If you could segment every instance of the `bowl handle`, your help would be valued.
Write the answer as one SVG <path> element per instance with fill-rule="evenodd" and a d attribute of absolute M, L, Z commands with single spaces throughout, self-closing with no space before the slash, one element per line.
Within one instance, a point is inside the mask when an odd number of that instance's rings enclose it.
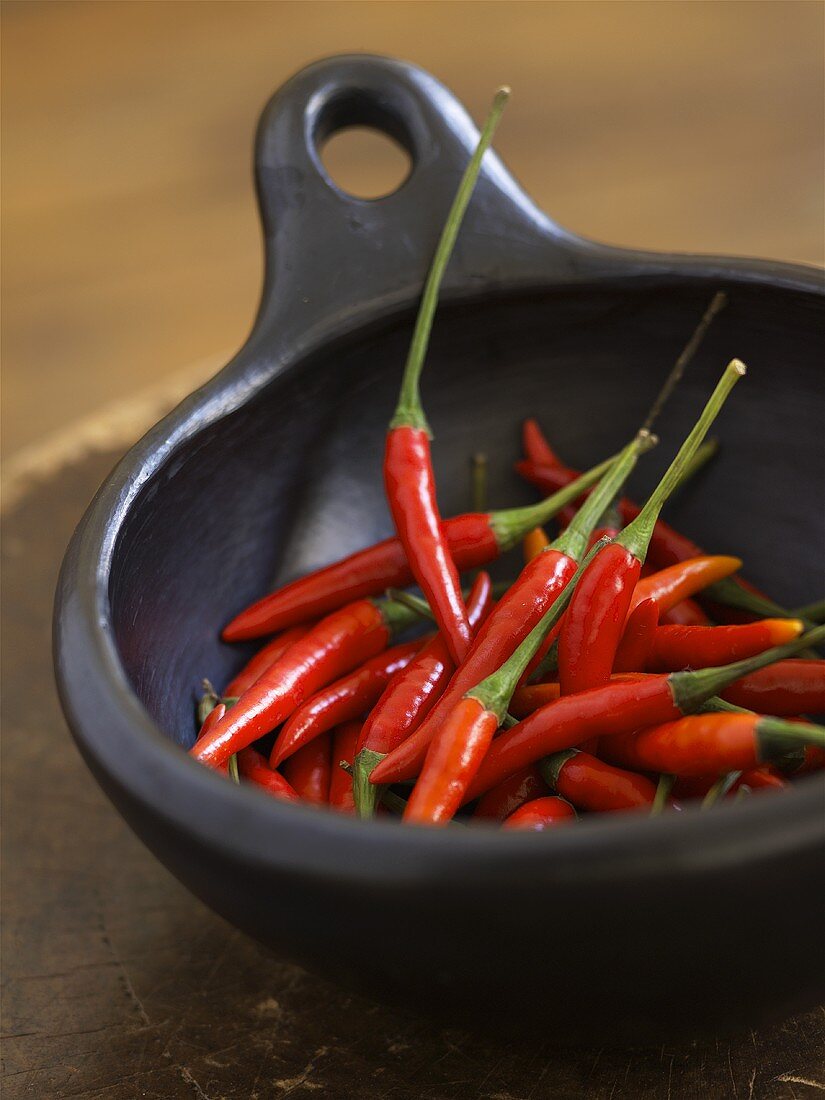
<path fill-rule="evenodd" d="M 417 300 L 447 211 L 479 133 L 475 125 L 457 99 L 430 74 L 410 64 L 374 55 L 341 55 L 316 62 L 296 74 L 276 93 L 261 116 L 256 145 L 256 178 L 265 236 L 265 279 L 260 311 L 249 343 L 258 345 L 270 365 L 280 350 L 310 347 Z M 540 285 L 567 284 L 614 277 L 654 280 L 714 280 L 718 285 L 752 282 L 814 290 L 812 272 L 798 266 L 720 257 L 669 255 L 616 248 L 587 240 L 563 230 L 535 206 L 492 151 L 488 153 L 443 285 L 445 296 Z M 341 191 L 325 172 L 318 148 L 332 133 L 352 125 L 368 125 L 390 134 L 408 150 L 413 164 L 408 178 L 394 193 L 376 200 L 363 200 Z"/>
<path fill-rule="evenodd" d="M 256 177 L 265 235 L 266 276 L 258 326 L 285 337 L 287 329 L 308 337 L 317 326 L 333 322 L 337 331 L 415 299 L 420 290 L 445 216 L 479 133 L 476 126 L 456 98 L 429 74 L 412 65 L 378 56 L 344 55 L 314 63 L 290 79 L 269 102 L 260 121 L 256 146 Z M 493 152 L 488 152 L 445 282 L 445 293 L 554 281 L 576 281 L 587 262 L 588 244 L 560 229 L 530 201 Z M 408 178 L 394 193 L 379 199 L 363 200 L 341 191 L 325 172 L 318 148 L 336 130 L 364 124 L 389 134 L 409 152 L 412 166 Z"/>

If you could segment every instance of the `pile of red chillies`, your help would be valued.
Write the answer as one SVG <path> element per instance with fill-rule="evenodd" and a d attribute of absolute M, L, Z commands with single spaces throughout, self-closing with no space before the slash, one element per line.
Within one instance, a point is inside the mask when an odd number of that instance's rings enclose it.
<path fill-rule="evenodd" d="M 469 825 L 540 831 L 574 823 L 582 816 L 633 811 L 653 815 L 786 790 L 796 777 L 825 768 L 825 729 L 813 719 L 825 711 L 825 665 L 814 648 L 825 641 L 821 604 L 789 612 L 740 577 L 741 559 L 708 553 L 659 518 L 664 505 L 716 449 L 705 436 L 745 369 L 737 359 L 730 362 L 654 492 L 639 506 L 622 494 L 637 462 L 658 442 L 650 428 L 726 299 L 716 294 L 671 372 L 644 425 L 621 451 L 582 475 L 566 465 L 533 419 L 524 422 L 518 472 L 548 495 L 535 506 L 441 518 L 431 457 L 431 436 L 418 389 L 442 279 L 485 156 L 509 96 L 500 89 L 447 217 L 425 286 L 383 459 L 384 490 L 396 535 L 286 585 L 237 614 L 222 631 L 227 643 L 261 639 L 262 647 L 219 693 L 209 684 L 197 707 L 199 730 L 191 755 L 232 782 L 253 786 L 281 801 L 297 801 L 364 818 L 380 815 L 420 826 Z M 484 567 L 519 545 L 524 566 L 509 584 L 494 587 Z M 475 455 L 474 499 L 483 480 Z"/>

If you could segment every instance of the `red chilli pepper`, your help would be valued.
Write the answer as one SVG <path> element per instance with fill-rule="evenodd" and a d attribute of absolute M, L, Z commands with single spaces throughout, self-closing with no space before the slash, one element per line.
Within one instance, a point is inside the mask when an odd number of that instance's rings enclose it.
<path fill-rule="evenodd" d="M 427 639 L 419 639 L 392 648 L 372 658 L 356 669 L 313 695 L 297 708 L 283 727 L 277 737 L 270 756 L 270 766 L 276 768 L 290 755 L 316 737 L 365 713 L 375 704 L 392 676 L 408 665 Z"/>
<path fill-rule="evenodd" d="M 825 661 L 795 659 L 782 661 L 748 675 L 734 683 L 722 693 L 722 697 L 729 702 L 758 712 L 777 716 L 788 717 L 804 714 L 825 714 Z"/>
<path fill-rule="evenodd" d="M 825 749 L 810 745 L 805 748 L 803 761 L 798 769 L 796 774 L 807 774 L 820 771 L 825 769 Z"/>
<path fill-rule="evenodd" d="M 262 636 L 326 615 L 355 600 L 379 595 L 391 587 L 402 588 L 412 583 L 413 575 L 400 540 L 392 537 L 295 581 L 264 597 L 239 614 L 222 632 L 225 641 L 239 641 Z M 529 531 L 546 523 L 602 477 L 617 460 L 614 455 L 577 478 L 572 478 L 558 491 L 534 505 L 487 513 L 471 513 L 448 519 L 442 525 L 451 555 L 460 571 L 478 568 L 495 560 L 503 553 L 516 546 Z"/>
<path fill-rule="evenodd" d="M 226 713 L 227 708 L 225 704 L 221 702 L 216 702 L 204 719 L 200 727 L 198 735 L 199 739 L 210 732 Z"/>
<path fill-rule="evenodd" d="M 666 500 L 682 480 L 684 470 L 691 460 L 736 382 L 745 374 L 745 367 L 737 360 L 733 360 L 726 369 L 693 429 L 689 434 L 672 463 L 634 522 L 627 526 L 612 544 L 596 558 L 580 582 L 562 626 L 559 638 L 559 679 L 563 695 L 578 692 L 608 683 L 624 626 L 657 518 Z"/>
<path fill-rule="evenodd" d="M 519 686 L 513 696 L 508 712 L 513 716 L 520 719 L 525 718 L 541 707 L 559 699 L 561 694 L 560 685 L 556 682 L 543 682 L 535 684 Z M 611 682 L 634 682 L 653 674 L 634 672 L 630 673 L 614 674 L 611 678 Z"/>
<path fill-rule="evenodd" d="M 502 822 L 526 802 L 549 794 L 549 789 L 537 765 L 530 765 L 511 776 L 486 793 L 479 801 L 472 816 L 476 819 L 486 819 Z"/>
<path fill-rule="evenodd" d="M 645 667 L 651 672 L 674 671 L 686 668 L 703 668 L 749 657 L 771 647 L 781 645 L 801 635 L 803 624 L 800 620 L 768 619 L 753 624 L 721 626 L 663 626 L 654 631 Z"/>
<path fill-rule="evenodd" d="M 416 618 L 415 613 L 403 605 L 389 601 L 362 600 L 355 602 L 323 619 L 282 655 L 205 736 L 200 737 L 190 753 L 201 762 L 213 767 L 223 763 L 231 755 L 277 727 L 311 694 L 382 651 L 393 633 L 410 625 Z"/>
<path fill-rule="evenodd" d="M 328 803 L 332 768 L 331 749 L 331 735 L 327 733 L 311 741 L 287 760 L 282 768 L 284 776 L 303 801 L 324 806 Z"/>
<path fill-rule="evenodd" d="M 512 698 L 509 711 L 513 716 L 520 719 L 527 716 L 540 707 L 556 700 L 560 697 L 560 684 L 553 682 L 530 685 L 523 685 L 518 687 Z"/>
<path fill-rule="evenodd" d="M 535 799 L 524 804 L 505 820 L 502 827 L 506 829 L 513 829 L 539 831 L 575 821 L 577 816 L 573 807 L 562 799 L 554 795 Z"/>
<path fill-rule="evenodd" d="M 600 739 L 600 751 L 611 761 L 622 766 L 683 776 L 701 776 L 753 769 L 794 749 L 810 744 L 825 748 L 825 727 L 750 714 L 707 713 L 692 715 L 634 733 L 628 733 Z"/>
<path fill-rule="evenodd" d="M 341 766 L 342 762 L 352 767 L 354 761 L 357 744 L 361 731 L 362 723 L 352 721 L 339 726 L 332 735 L 331 775 L 329 787 L 329 805 L 343 813 L 355 814 L 355 805 L 353 793 L 353 781 L 351 773 Z"/>
<path fill-rule="evenodd" d="M 488 749 L 495 733 L 505 718 L 510 700 L 527 665 L 565 610 L 577 582 L 585 567 L 581 565 L 549 609 L 501 667 L 470 690 L 453 708 L 443 724 L 435 734 L 427 752 L 421 773 L 410 796 L 403 819 L 413 823 L 435 825 L 448 823 L 463 802 L 465 793 Z M 603 548 L 604 544 L 597 544 L 584 560 L 589 563 Z"/>
<path fill-rule="evenodd" d="M 300 800 L 297 792 L 284 776 L 270 768 L 264 756 L 250 746 L 238 752 L 237 757 L 239 776 L 276 797 L 291 801 Z"/>
<path fill-rule="evenodd" d="M 262 674 L 279 658 L 284 654 L 289 647 L 307 634 L 313 624 L 306 624 L 286 630 L 268 643 L 256 654 L 250 660 L 227 686 L 223 692 L 224 696 L 238 698 L 259 679 Z"/>
<path fill-rule="evenodd" d="M 536 527 L 525 535 L 523 541 L 523 553 L 525 564 L 529 562 L 549 546 L 550 541 L 546 533 L 542 527 Z"/>
<path fill-rule="evenodd" d="M 528 460 L 538 465 L 559 466 L 563 465 L 542 431 L 536 419 L 529 418 L 523 422 L 522 431 L 522 444 L 525 455 Z"/>
<path fill-rule="evenodd" d="M 404 373 L 398 402 L 387 436 L 384 459 L 384 478 L 386 495 L 397 533 L 405 550 L 413 575 L 420 586 L 456 663 L 463 659 L 470 647 L 471 633 L 461 594 L 458 572 L 442 528 L 430 451 L 430 432 L 421 403 L 419 381 L 437 303 L 439 289 L 478 176 L 484 155 L 489 146 L 509 95 L 509 89 L 499 89 L 472 158 L 463 176 L 446 221 L 424 289 Z"/>
<path fill-rule="evenodd" d="M 825 628 L 818 628 L 794 642 L 748 659 L 718 668 L 639 677 L 622 677 L 604 686 L 561 698 L 544 706 L 510 729 L 503 731 L 492 745 L 467 792 L 467 801 L 478 797 L 513 773 L 546 756 L 578 745 L 592 737 L 631 733 L 641 728 L 675 720 L 695 710 L 736 680 L 825 638 Z"/>
<path fill-rule="evenodd" d="M 627 673 L 645 670 L 659 619 L 659 608 L 655 600 L 649 599 L 643 601 L 630 613 L 620 642 L 617 649 L 613 665 L 613 673 Z"/>
<path fill-rule="evenodd" d="M 642 578 L 637 584 L 632 596 L 631 610 L 645 599 L 655 599 L 662 615 L 689 597 L 741 568 L 742 563 L 739 558 L 722 555 L 702 555 L 672 565 Z"/>
<path fill-rule="evenodd" d="M 733 793 L 743 785 L 753 790 L 783 790 L 788 788 L 790 784 L 781 776 L 775 768 L 766 765 L 761 767 L 744 771 L 740 777 L 731 789 Z"/>
<path fill-rule="evenodd" d="M 711 620 L 693 599 L 687 598 L 663 613 L 660 621 L 667 625 L 700 625 L 705 626 L 712 625 Z"/>
<path fill-rule="evenodd" d="M 650 445 L 650 436 L 638 436 L 628 445 L 588 499 L 568 528 L 547 549 L 525 566 L 517 580 L 503 596 L 478 632 L 467 658 L 460 666 L 441 699 L 418 729 L 375 767 L 371 777 L 372 783 L 391 783 L 413 778 L 419 773 L 433 737 L 464 694 L 495 672 L 513 653 L 518 645 L 536 625 L 576 571 L 577 563 L 584 553 L 590 533 L 609 502 L 632 469 L 641 450 Z"/>
<path fill-rule="evenodd" d="M 376 764 L 405 739 L 427 715 L 442 695 L 455 670 L 445 639 L 438 633 L 418 654 L 409 665 L 391 680 L 364 724 L 355 759 L 354 784 L 356 804 L 360 816 L 371 817 L 375 807 L 377 788 L 369 782 L 369 776 Z M 482 571 L 475 580 L 467 602 L 468 619 L 474 633 L 489 611 L 492 598 L 492 587 L 489 575 Z"/>
<path fill-rule="evenodd" d="M 541 772 L 549 787 L 570 802 L 574 807 L 594 812 L 611 812 L 652 807 L 656 794 L 657 786 L 644 776 L 608 764 L 588 753 L 572 749 L 557 754 L 542 761 Z"/>

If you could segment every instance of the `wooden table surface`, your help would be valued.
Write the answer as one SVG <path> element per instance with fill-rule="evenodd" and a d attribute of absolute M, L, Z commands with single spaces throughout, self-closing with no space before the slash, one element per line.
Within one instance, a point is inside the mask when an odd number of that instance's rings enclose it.
<path fill-rule="evenodd" d="M 305 62 L 347 49 L 385 53 L 416 61 L 444 81 L 480 119 L 495 86 L 508 81 L 515 93 L 495 143 L 511 169 L 544 209 L 569 229 L 614 243 L 667 250 L 712 251 L 821 263 L 825 258 L 825 68 L 822 54 L 825 8 L 820 2 L 694 3 L 239 3 L 3 3 L 3 455 L 9 456 L 80 417 L 205 357 L 227 353 L 243 343 L 257 303 L 261 251 L 250 169 L 252 136 L 260 109 L 277 86 Z M 393 166 L 363 142 L 342 140 L 337 159 L 344 179 L 379 188 Z"/>
<path fill-rule="evenodd" d="M 260 277 L 260 248 L 249 166 L 255 116 L 272 90 L 303 62 L 342 50 L 371 50 L 415 59 L 450 85 L 479 117 L 495 84 L 507 79 L 516 91 L 497 146 L 526 187 L 563 225 L 612 242 L 658 248 L 750 253 L 823 262 L 823 32 L 825 9 L 820 3 L 521 4 L 7 3 L 3 4 L 4 398 L 3 680 L 4 1097 L 339 1097 L 515 1100 L 726 1097 L 773 1100 L 814 1097 L 825 1091 L 825 1014 L 819 1012 L 752 1034 L 705 1043 L 615 1051 L 601 1035 L 587 1050 L 557 1051 L 551 1041 L 514 1048 L 440 1029 L 349 997 L 260 950 L 189 896 L 138 843 L 95 786 L 67 736 L 50 676 L 49 619 L 57 568 L 72 529 L 101 479 L 133 438 L 242 342 L 254 311 Z M 334 163 L 353 189 L 380 189 L 396 170 L 392 156 L 343 139 Z"/>

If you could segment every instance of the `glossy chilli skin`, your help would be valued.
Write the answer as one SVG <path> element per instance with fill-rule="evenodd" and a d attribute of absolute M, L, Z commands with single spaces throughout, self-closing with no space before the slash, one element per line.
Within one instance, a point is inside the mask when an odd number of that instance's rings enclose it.
<path fill-rule="evenodd" d="M 529 418 L 522 423 L 522 446 L 527 459 L 539 465 L 553 466 L 562 465 L 558 457 L 535 419 Z"/>
<path fill-rule="evenodd" d="M 577 816 L 573 807 L 567 802 L 556 796 L 545 796 L 525 803 L 504 821 L 502 828 L 536 831 L 542 831 L 563 824 L 575 822 Z"/>
<path fill-rule="evenodd" d="M 353 601 L 382 594 L 389 587 L 407 587 L 414 579 L 402 542 L 395 536 L 359 551 L 342 560 L 290 583 L 253 604 L 229 623 L 222 635 L 225 641 L 237 641 L 262 636 L 329 613 Z M 478 568 L 495 560 L 502 553 L 488 514 L 471 513 L 444 520 L 443 529 L 451 557 L 461 571 Z"/>
<path fill-rule="evenodd" d="M 637 557 L 619 543 L 612 543 L 596 558 L 581 580 L 572 601 L 560 633 L 559 650 L 559 680 L 563 696 L 607 683 L 612 671 L 617 649 L 622 636 L 633 592 L 639 579 L 642 564 Z"/>
<path fill-rule="evenodd" d="M 641 602 L 630 614 L 627 620 L 621 640 L 618 645 L 613 665 L 613 673 L 628 673 L 646 669 L 649 655 L 659 618 L 659 610 L 655 600 L 649 599 Z"/>
<path fill-rule="evenodd" d="M 206 735 L 200 738 L 191 751 L 192 755 L 202 763 L 212 766 L 223 764 L 230 755 L 260 738 L 283 722 L 310 694 L 382 651 L 388 643 L 390 631 L 378 603 L 368 600 L 353 603 L 322 620 L 275 662 Z"/>
<path fill-rule="evenodd" d="M 430 744 L 458 701 L 501 667 L 549 610 L 578 570 L 578 561 L 585 553 L 589 535 L 607 506 L 631 472 L 641 452 L 649 447 L 652 439 L 645 433 L 639 433 L 617 456 L 572 524 L 553 544 L 526 564 L 518 578 L 502 598 L 477 634 L 467 657 L 458 669 L 442 698 L 419 729 L 376 767 L 370 780 L 375 783 L 386 783 L 414 777 L 420 771 Z"/>
<path fill-rule="evenodd" d="M 319 805 L 324 805 L 328 803 L 330 789 L 332 762 L 331 755 L 332 745 L 330 733 L 326 733 L 310 742 L 287 759 L 283 767 L 284 776 L 302 800 Z"/>
<path fill-rule="evenodd" d="M 453 659 L 458 663 L 463 659 L 469 648 L 471 633 L 461 593 L 458 572 L 442 530 L 441 519 L 437 505 L 428 434 L 424 429 L 408 426 L 391 428 L 387 438 L 384 462 L 385 491 L 398 535 L 404 548 L 414 576 L 432 610 L 440 630 L 445 636 Z"/>
<path fill-rule="evenodd" d="M 598 555 L 582 578 L 570 604 L 560 635 L 559 652 L 559 679 L 563 694 L 582 691 L 608 682 L 618 646 L 659 514 L 668 497 L 676 490 L 710 427 L 736 383 L 746 374 L 746 368 L 739 360 L 732 360 L 725 369 L 699 417 L 637 517 L 602 554 Z"/>
<path fill-rule="evenodd" d="M 615 682 L 574 695 L 564 696 L 534 712 L 513 728 L 502 732 L 492 745 L 467 792 L 467 801 L 476 798 L 517 771 L 549 755 L 578 745 L 592 737 L 635 730 L 641 727 L 678 718 L 682 715 L 675 701 L 666 676 L 651 676 L 631 682 Z"/>
<path fill-rule="evenodd" d="M 257 653 L 251 659 L 226 687 L 223 693 L 225 697 L 239 697 L 260 678 L 289 647 L 308 633 L 311 624 L 295 627 L 280 634 L 268 643 Z"/>
<path fill-rule="evenodd" d="M 747 771 L 762 766 L 765 756 L 774 753 L 779 754 L 778 741 L 790 748 L 802 747 L 808 737 L 814 742 L 825 735 L 825 730 L 802 723 L 790 723 L 753 714 L 707 713 L 692 715 L 640 731 L 600 739 L 600 751 L 606 758 L 622 766 L 689 777 L 721 774 L 736 771 Z"/>
<path fill-rule="evenodd" d="M 393 674 L 407 666 L 421 647 L 421 640 L 393 647 L 369 660 L 349 674 L 313 695 L 295 711 L 283 727 L 276 740 L 270 756 L 270 766 L 276 768 L 291 754 L 314 738 L 334 727 L 353 720 L 369 710 L 379 697 Z"/>
<path fill-rule="evenodd" d="M 656 785 L 647 778 L 634 772 L 612 766 L 586 752 L 571 750 L 542 761 L 541 772 L 551 788 L 577 808 L 595 812 L 611 812 L 635 809 L 650 809 L 655 799 Z"/>
<path fill-rule="evenodd" d="M 729 576 L 740 568 L 742 563 L 739 558 L 722 555 L 701 555 L 672 565 L 644 577 L 638 582 L 631 601 L 631 610 L 644 600 L 651 599 L 656 601 L 661 615 L 669 611 L 691 596 L 721 579 Z M 696 610 L 702 615 L 701 609 Z"/>
<path fill-rule="evenodd" d="M 375 767 L 371 777 L 372 783 L 390 783 L 412 779 L 418 775 L 433 736 L 463 695 L 502 665 L 511 655 L 520 639 L 533 628 L 576 571 L 574 559 L 549 548 L 525 566 L 517 582 L 504 595 L 478 632 L 465 662 L 460 666 L 442 697 L 419 728 Z"/>
<path fill-rule="evenodd" d="M 739 680 L 721 693 L 725 700 L 736 705 L 762 713 L 780 716 L 792 716 L 800 714 L 825 715 L 825 661 L 817 660 L 787 659 L 756 671 Z"/>
<path fill-rule="evenodd" d="M 798 620 L 764 620 L 753 624 L 705 627 L 701 626 L 661 626 L 654 632 L 647 659 L 647 668 L 652 671 L 674 671 L 684 668 L 703 668 L 749 657 L 771 647 L 790 641 L 802 632 L 802 623 Z"/>
<path fill-rule="evenodd" d="M 436 825 L 450 821 L 463 802 L 465 792 L 488 748 L 499 725 L 498 716 L 484 707 L 476 698 L 468 697 L 458 703 L 445 723 L 427 756 L 424 768 L 412 792 L 403 815 L 403 820 L 408 823 Z"/>
<path fill-rule="evenodd" d="M 359 753 L 363 750 L 384 756 L 402 742 L 430 710 L 440 697 L 456 668 L 442 634 L 436 634 L 418 653 L 402 672 L 397 673 L 389 683 L 364 724 L 358 747 Z M 489 574 L 482 572 L 475 580 L 467 602 L 468 618 L 474 632 L 491 609 L 492 587 Z"/>
<path fill-rule="evenodd" d="M 501 822 L 526 802 L 549 794 L 550 790 L 537 765 L 532 765 L 522 769 L 490 790 L 480 799 L 473 813 L 473 818 Z"/>
<path fill-rule="evenodd" d="M 347 814 L 355 814 L 352 776 L 341 765 L 342 761 L 351 766 L 354 762 L 356 747 L 361 731 L 361 723 L 353 721 L 342 724 L 332 732 L 331 771 L 328 800 L 330 807 Z"/>
<path fill-rule="evenodd" d="M 711 621 L 699 605 L 691 597 L 681 601 L 667 611 L 663 613 L 661 620 L 664 625 L 698 625 L 707 626 L 712 625 Z"/>
<path fill-rule="evenodd" d="M 224 641 L 235 641 L 259 637 L 319 618 L 355 600 L 380 595 L 389 587 L 405 587 L 413 582 L 413 575 L 400 539 L 396 537 L 382 541 L 288 584 L 257 601 L 234 618 L 223 631 Z M 441 526 L 452 558 L 460 571 L 475 569 L 491 562 L 516 544 L 532 529 L 545 523 L 602 476 L 613 462 L 609 459 L 594 467 L 581 477 L 565 484 L 559 492 L 532 506 L 487 513 L 470 513 L 444 520 Z"/>
<path fill-rule="evenodd" d="M 549 540 L 544 530 L 540 527 L 536 527 L 526 534 L 523 541 L 523 554 L 525 563 L 529 562 L 545 549 L 549 544 Z"/>
<path fill-rule="evenodd" d="M 253 748 L 249 747 L 240 751 L 237 755 L 238 768 L 240 777 L 264 790 L 271 795 L 290 801 L 298 801 L 300 796 L 284 776 L 270 768 L 264 756 Z"/>
<path fill-rule="evenodd" d="M 491 746 L 467 794 L 467 801 L 474 799 L 520 769 L 544 757 L 582 744 L 592 738 L 599 737 L 599 756 L 603 739 L 671 722 L 697 709 L 739 679 L 794 654 L 807 646 L 825 642 L 825 626 L 820 626 L 792 642 L 738 662 L 711 668 L 660 675 L 622 675 L 603 686 L 560 698 L 540 708 L 510 729 L 503 731 Z M 761 737 L 781 741 L 784 751 L 799 744 L 819 744 L 819 727 L 807 726 L 803 736 L 800 726 L 777 719 L 745 715 L 758 720 Z M 626 764 L 635 770 L 672 771 L 666 767 L 648 767 L 630 759 Z M 723 771 L 745 770 L 734 764 Z M 621 766 L 624 760 L 613 760 Z M 741 717 L 728 714 L 720 717 Z"/>
<path fill-rule="evenodd" d="M 560 696 L 560 685 L 556 682 L 521 685 L 517 688 L 510 703 L 509 712 L 515 717 L 521 719 L 526 717 L 540 707 L 557 700 Z"/>

